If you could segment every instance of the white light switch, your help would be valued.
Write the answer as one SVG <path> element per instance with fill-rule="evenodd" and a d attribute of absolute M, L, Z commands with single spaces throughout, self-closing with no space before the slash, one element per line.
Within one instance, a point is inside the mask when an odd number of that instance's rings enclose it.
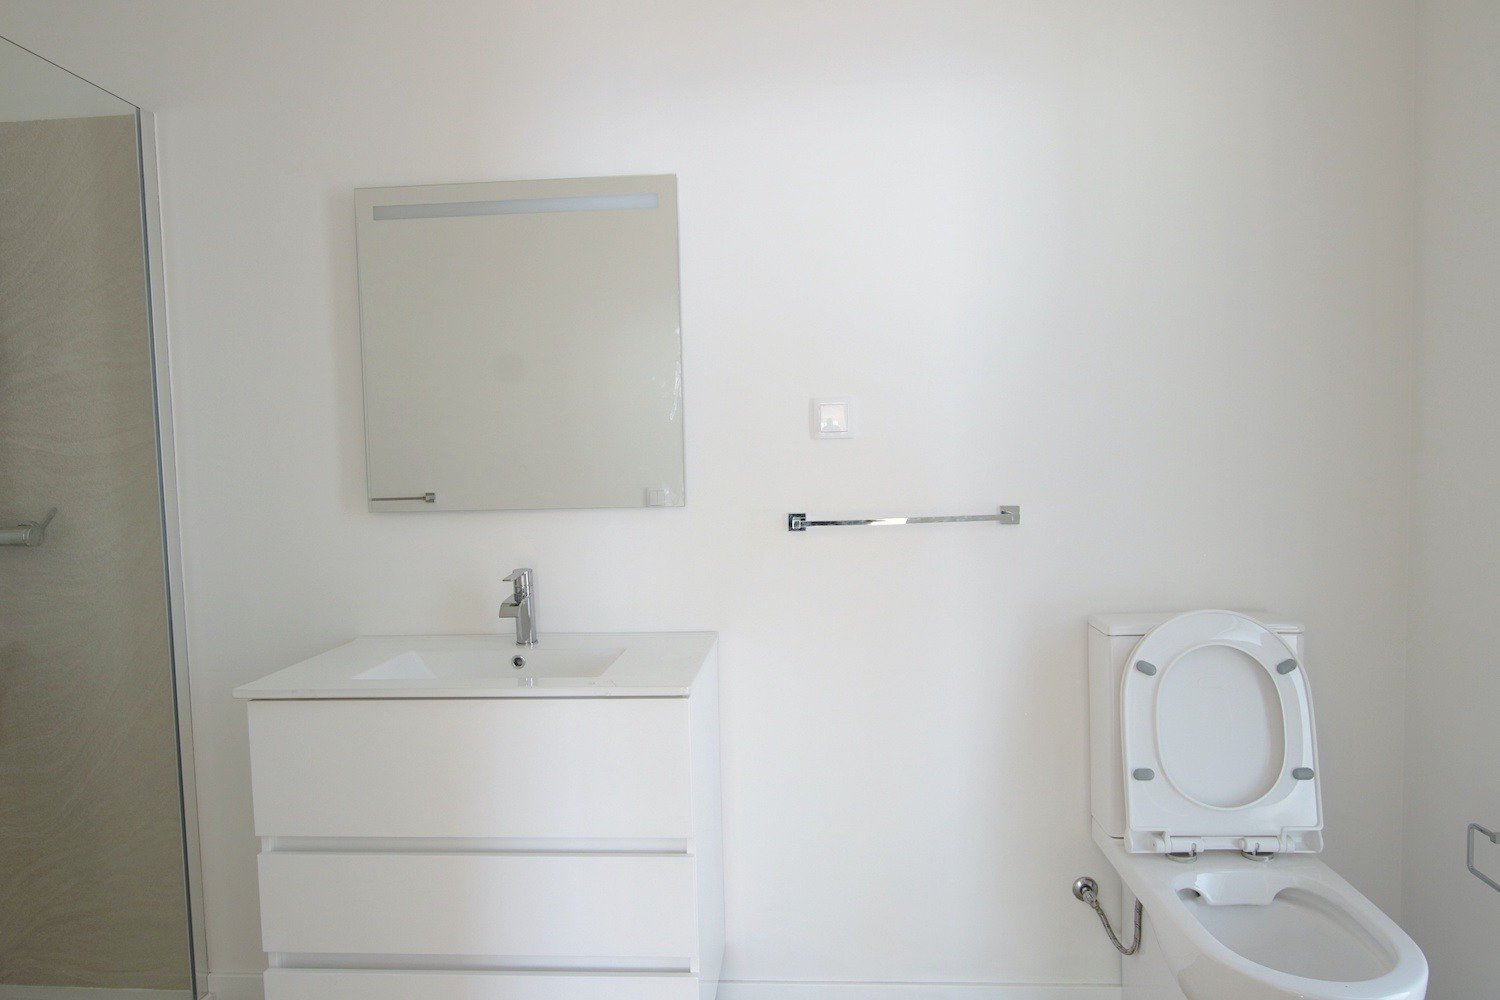
<path fill-rule="evenodd" d="M 824 439 L 852 438 L 854 434 L 854 409 L 853 400 L 849 398 L 835 398 L 833 399 L 814 399 L 811 403 L 811 430 L 813 438 Z"/>

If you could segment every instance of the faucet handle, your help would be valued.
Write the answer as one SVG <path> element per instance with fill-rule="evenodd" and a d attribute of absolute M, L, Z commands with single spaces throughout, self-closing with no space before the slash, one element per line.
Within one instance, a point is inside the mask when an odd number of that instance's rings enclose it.
<path fill-rule="evenodd" d="M 532 568 L 517 568 L 504 578 L 504 582 L 511 582 L 514 586 L 514 595 L 517 600 L 524 599 L 530 593 L 532 578 Z"/>

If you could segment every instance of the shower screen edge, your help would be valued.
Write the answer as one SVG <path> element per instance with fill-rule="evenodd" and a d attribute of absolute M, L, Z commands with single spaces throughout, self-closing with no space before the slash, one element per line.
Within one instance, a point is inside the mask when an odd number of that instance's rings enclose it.
<path fill-rule="evenodd" d="M 201 848 L 198 819 L 185 604 L 173 417 L 170 392 L 170 344 L 168 335 L 166 286 L 163 259 L 155 118 L 152 113 L 136 105 L 149 321 L 150 325 L 158 467 L 171 654 L 176 713 L 177 739 L 189 929 L 190 974 L 194 996 L 206 997 L 207 952 L 206 912 L 202 892 Z"/>

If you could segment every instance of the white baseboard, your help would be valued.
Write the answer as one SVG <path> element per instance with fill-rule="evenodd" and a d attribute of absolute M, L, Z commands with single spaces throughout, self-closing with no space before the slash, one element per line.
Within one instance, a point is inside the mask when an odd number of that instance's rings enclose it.
<path fill-rule="evenodd" d="M 991 983 L 863 983 L 724 981 L 719 986 L 718 1000 L 1121 1000 L 1120 987 L 1111 985 L 1026 985 Z M 265 1000 L 260 974 L 209 974 L 206 984 L 217 1000 Z M 79 998 L 83 1000 L 114 1000 L 110 998 Z M 11 1000 L 1 992 L 0 1000 Z"/>
<path fill-rule="evenodd" d="M 190 990 L 150 990 L 138 989 L 0 985 L 0 1000 L 191 1000 Z"/>
<path fill-rule="evenodd" d="M 717 1000 L 1121 1000 L 1121 988 L 1114 985 L 1036 985 L 993 983 L 862 983 L 725 981 L 720 983 Z"/>

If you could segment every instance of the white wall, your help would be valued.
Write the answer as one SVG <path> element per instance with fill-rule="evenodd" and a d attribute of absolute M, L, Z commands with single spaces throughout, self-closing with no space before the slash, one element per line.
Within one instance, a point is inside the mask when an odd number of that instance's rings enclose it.
<path fill-rule="evenodd" d="M 121 115 L 132 111 L 128 103 L 8 42 L 0 40 L 0 122 L 28 121 Z"/>
<path fill-rule="evenodd" d="M 1423 4 L 1421 139 L 1421 335 L 1419 343 L 1419 450 L 1410 696 L 1404 907 L 1411 931 L 1428 955 L 1433 971 L 1431 1000 L 1460 1000 L 1493 995 L 1500 977 L 1500 896 L 1464 870 L 1464 832 L 1469 821 L 1500 829 L 1500 654 L 1500 531 L 1500 443 L 1500 224 L 1500 7 L 1491 0 L 1435 0 Z M 1500 848 L 1482 842 L 1477 854 L 1483 868 L 1500 880 Z"/>
<path fill-rule="evenodd" d="M 1307 619 L 1327 785 L 1328 859 L 1383 906 L 1397 906 L 1410 470 L 1414 16 L 1409 2 L 760 2 L 752 5 L 452 2 L 437 4 L 110 2 L 63 8 L 46 0 L 0 0 L 0 30 L 158 111 L 212 968 L 221 973 L 259 968 L 243 714 L 230 688 L 360 632 L 498 631 L 493 615 L 511 566 L 537 567 L 545 629 L 716 628 L 722 631 L 730 977 L 757 981 L 1116 982 L 1118 962 L 1068 883 L 1107 868 L 1088 842 L 1084 617 L 1092 611 L 1215 605 L 1266 607 Z M 672 171 L 680 176 L 689 494 L 685 510 L 394 516 L 364 512 L 351 188 L 362 185 Z M 1025 524 L 786 533 L 784 513 L 961 512 L 1021 502 Z M 861 438 L 809 441 L 806 400 L 823 393 L 859 398 Z"/>

